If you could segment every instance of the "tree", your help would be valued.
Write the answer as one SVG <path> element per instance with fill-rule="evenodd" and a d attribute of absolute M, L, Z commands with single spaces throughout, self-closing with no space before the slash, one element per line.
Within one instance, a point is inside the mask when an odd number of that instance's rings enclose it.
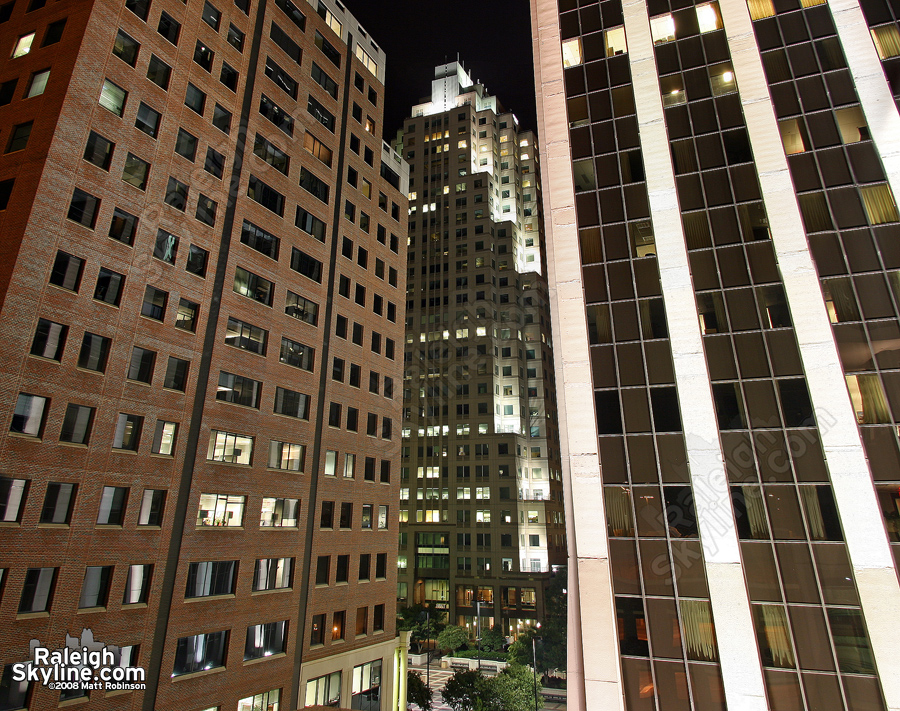
<path fill-rule="evenodd" d="M 440 649 L 448 649 L 452 652 L 465 645 L 468 641 L 468 632 L 465 628 L 454 625 L 449 625 L 437 636 L 437 644 Z"/>
<path fill-rule="evenodd" d="M 517 664 L 511 664 L 492 680 L 493 691 L 500 701 L 503 711 L 537 711 L 543 707 L 543 701 L 538 681 L 537 694 L 537 707 L 535 707 L 535 679 L 532 672 L 527 668 Z"/>
<path fill-rule="evenodd" d="M 407 693 L 407 700 L 418 706 L 421 711 L 431 711 L 432 707 L 433 695 L 431 689 L 427 687 L 420 673 L 412 670 L 408 670 Z"/>
<path fill-rule="evenodd" d="M 536 637 L 535 652 L 538 672 L 566 669 L 567 655 L 567 596 L 565 592 L 567 581 L 567 571 L 564 567 L 551 578 L 545 593 L 545 616 L 540 628 L 527 628 L 510 647 L 510 661 L 529 666 L 533 663 L 532 639 Z"/>
<path fill-rule="evenodd" d="M 445 613 L 437 609 L 432 605 L 417 604 L 412 606 L 400 608 L 398 612 L 398 629 L 411 632 L 410 641 L 417 653 L 422 653 L 424 649 L 426 640 L 434 640 L 446 625 L 441 621 Z"/>
<path fill-rule="evenodd" d="M 442 692 L 442 699 L 455 711 L 502 711 L 503 708 L 495 694 L 493 688 L 492 680 L 484 676 L 480 671 L 460 670 L 455 673 L 448 679 Z"/>
<path fill-rule="evenodd" d="M 506 644 L 506 639 L 500 626 L 496 625 L 482 632 L 480 648 L 486 651 L 502 651 Z"/>

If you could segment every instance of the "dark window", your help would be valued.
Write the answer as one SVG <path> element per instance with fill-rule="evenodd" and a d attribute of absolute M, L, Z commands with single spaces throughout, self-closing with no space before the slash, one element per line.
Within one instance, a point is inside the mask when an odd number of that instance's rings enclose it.
<path fill-rule="evenodd" d="M 191 332 L 195 332 L 199 309 L 199 305 L 186 299 L 181 298 L 176 312 L 175 327 L 184 330 Z"/>
<path fill-rule="evenodd" d="M 183 212 L 185 210 L 188 197 L 188 186 L 175 178 L 170 176 L 168 182 L 164 199 L 165 203 Z"/>
<path fill-rule="evenodd" d="M 158 27 L 158 32 L 168 41 L 174 45 L 177 45 L 181 27 L 179 23 L 167 13 L 162 11 Z"/>
<path fill-rule="evenodd" d="M 309 114 L 331 132 L 334 133 L 335 127 L 335 116 L 330 112 L 319 102 L 311 95 L 308 98 L 307 110 Z"/>
<path fill-rule="evenodd" d="M 258 409 L 262 386 L 261 382 L 245 377 L 221 371 L 219 378 L 216 399 L 222 401 L 241 405 Z"/>
<path fill-rule="evenodd" d="M 161 525 L 165 506 L 166 494 L 166 490 L 159 490 L 145 489 L 143 493 L 140 511 L 138 517 L 137 525 L 142 526 L 157 526 Z"/>
<path fill-rule="evenodd" d="M 254 300 L 267 306 L 271 306 L 274 287 L 274 283 L 242 268 L 238 266 L 235 270 L 235 275 L 233 285 L 234 292 Z"/>
<path fill-rule="evenodd" d="M 291 268 L 301 274 L 321 284 L 323 263 L 302 251 L 296 248 L 292 248 L 291 263 Z"/>
<path fill-rule="evenodd" d="M 223 61 L 220 74 L 220 82 L 232 91 L 236 91 L 239 75 L 235 69 L 225 62 Z"/>
<path fill-rule="evenodd" d="M 279 621 L 248 626 L 246 634 L 244 661 L 263 658 L 284 652 L 287 635 L 288 621 Z"/>
<path fill-rule="evenodd" d="M 75 221 L 90 229 L 94 228 L 100 204 L 99 199 L 77 188 L 74 191 L 67 215 L 68 219 Z"/>
<path fill-rule="evenodd" d="M 57 361 L 61 360 L 65 345 L 68 331 L 68 326 L 40 318 L 37 327 L 30 351 L 31 354 Z"/>
<path fill-rule="evenodd" d="M 78 367 L 98 372 L 105 372 L 106 364 L 111 343 L 111 339 L 87 332 L 85 332 L 79 354 L 78 363 Z"/>
<path fill-rule="evenodd" d="M 316 577 L 315 581 L 316 585 L 328 585 L 330 578 L 330 556 L 317 556 Z"/>
<path fill-rule="evenodd" d="M 139 43 L 126 33 L 119 29 L 114 44 L 113 55 L 121 59 L 129 65 L 133 67 L 136 63 L 140 47 Z"/>
<path fill-rule="evenodd" d="M 141 102 L 137 113 L 135 127 L 153 138 L 157 137 L 161 120 L 161 114 L 144 103 Z"/>
<path fill-rule="evenodd" d="M 280 356 L 280 362 L 309 371 L 313 370 L 315 350 L 310 347 L 282 336 Z"/>
<path fill-rule="evenodd" d="M 109 170 L 111 160 L 114 148 L 114 144 L 104 137 L 91 130 L 83 156 L 84 160 L 89 162 L 104 170 Z"/>
<path fill-rule="evenodd" d="M 84 264 L 84 260 L 64 252 L 58 250 L 50 276 L 49 283 L 75 292 L 79 289 L 82 272 Z"/>
<path fill-rule="evenodd" d="M 298 64 L 301 64 L 302 51 L 299 45 L 290 38 L 288 34 L 283 31 L 276 23 L 272 22 L 270 31 L 270 35 L 273 41 L 290 57 Z"/>
<path fill-rule="evenodd" d="M 94 294 L 94 299 L 98 300 L 111 305 L 118 306 L 120 301 L 125 279 L 124 275 L 102 267 L 99 272 Z"/>
<path fill-rule="evenodd" d="M 277 260 L 278 258 L 280 241 L 278 237 L 249 222 L 244 220 L 241 233 L 241 242 L 246 245 L 270 258 Z"/>
<path fill-rule="evenodd" d="M 232 114 L 223 107 L 217 103 L 216 103 L 213 114 L 212 125 L 227 134 L 230 132 L 231 123 L 232 121 Z"/>
<path fill-rule="evenodd" d="M 174 265 L 178 246 L 179 238 L 159 228 L 155 241 L 153 253 L 154 257 L 170 264 Z"/>
<path fill-rule="evenodd" d="M 171 73 L 171 68 L 164 62 L 155 55 L 151 55 L 150 61 L 148 65 L 147 78 L 159 86 L 164 90 L 168 89 Z"/>
<path fill-rule="evenodd" d="M 8 205 L 14 183 L 14 179 L 8 179 L 6 180 L 0 181 L 0 211 L 7 210 Z"/>
<path fill-rule="evenodd" d="M 336 82 L 330 77 L 314 62 L 312 63 L 311 74 L 312 78 L 330 94 L 333 98 L 337 99 L 338 86 Z"/>
<path fill-rule="evenodd" d="M 322 504 L 320 520 L 320 528 L 333 528 L 334 508 L 334 502 L 330 501 L 323 501 Z"/>
<path fill-rule="evenodd" d="M 286 112 L 275 104 L 273 101 L 263 94 L 260 101 L 260 113 L 277 127 L 288 135 L 292 137 L 294 121 L 292 117 Z"/>
<path fill-rule="evenodd" d="M 335 580 L 336 583 L 346 583 L 349 579 L 349 563 L 350 555 L 338 555 L 337 560 Z"/>
<path fill-rule="evenodd" d="M 251 174 L 248 185 L 248 196 L 263 206 L 280 216 L 283 216 L 285 196 L 269 186 Z"/>
<path fill-rule="evenodd" d="M 207 196 L 200 194 L 198 198 L 196 211 L 195 215 L 198 220 L 210 226 L 214 226 L 217 212 L 217 203 Z M 205 276 L 206 264 L 205 258 L 206 250 L 201 250 L 204 254 L 204 260 L 202 266 L 202 273 L 196 272 L 201 276 Z M 187 271 L 193 271 L 191 265 L 191 255 L 189 254 Z M 192 247 L 192 249 L 200 249 Z"/>
<path fill-rule="evenodd" d="M 128 369 L 127 374 L 127 379 L 135 381 L 151 384 L 155 367 L 156 352 L 143 348 L 135 346 L 133 347 Z"/>
<path fill-rule="evenodd" d="M 295 224 L 298 228 L 314 237 L 324 243 L 326 235 L 326 224 L 322 221 L 298 205 L 296 211 Z"/>
<path fill-rule="evenodd" d="M 269 57 L 266 57 L 265 73 L 273 82 L 287 93 L 291 98 L 296 99 L 297 95 L 298 85 L 295 79 L 291 76 Z"/>
<path fill-rule="evenodd" d="M 310 172 L 305 167 L 301 167 L 299 184 L 301 188 L 305 189 L 316 198 L 327 204 L 329 197 L 329 188 L 328 184 Z"/>
<path fill-rule="evenodd" d="M 161 290 L 147 284 L 145 289 L 145 293 L 142 305 L 141 314 L 149 318 L 160 321 L 164 320 L 168 297 L 168 292 Z"/>
<path fill-rule="evenodd" d="M 278 387 L 276 389 L 274 412 L 280 414 L 301 419 L 308 419 L 309 415 L 309 397 L 305 394 Z"/>
<path fill-rule="evenodd" d="M 213 58 L 214 60 L 217 54 L 199 40 L 197 40 L 197 44 L 194 48 L 194 62 L 200 65 L 201 68 L 209 72 L 212 71 Z"/>
<path fill-rule="evenodd" d="M 206 94 L 203 92 L 193 84 L 189 82 L 187 86 L 185 101 L 186 106 L 201 116 L 204 111 L 206 98 Z"/>
<path fill-rule="evenodd" d="M 289 171 L 290 157 L 271 143 L 257 132 L 254 142 L 253 153 L 283 174 L 287 175 Z"/>
<path fill-rule="evenodd" d="M 50 609 L 54 590 L 57 568 L 29 568 L 26 573 L 18 610 L 19 613 L 45 612 Z M 9 708 L 17 708 L 13 706 Z"/>
<path fill-rule="evenodd" d="M 52 482 L 48 484 L 40 517 L 40 523 L 68 524 L 77 492 L 77 485 L 70 483 L 58 483 Z"/>
<path fill-rule="evenodd" d="M 150 164 L 131 153 L 128 153 L 126 159 L 123 169 L 122 177 L 122 181 L 127 183 L 141 190 L 145 190 L 149 174 Z"/>
<path fill-rule="evenodd" d="M 168 360 L 167 367 L 164 379 L 164 388 L 182 392 L 186 390 L 187 381 L 190 365 L 190 361 L 170 356 Z"/>
<path fill-rule="evenodd" d="M 208 2 L 205 2 L 204 8 L 201 15 L 202 20 L 205 22 L 217 32 L 219 29 L 221 18 L 221 12 Z"/>
<path fill-rule="evenodd" d="M 223 174 L 225 157 L 211 147 L 208 147 L 204 165 L 204 169 L 215 177 L 221 179 Z"/>
<path fill-rule="evenodd" d="M 298 9 L 291 0 L 275 0 L 275 4 L 284 12 L 301 31 L 305 31 L 306 18 Z"/>
<path fill-rule="evenodd" d="M 320 49 L 327 59 L 332 62 L 335 66 L 340 67 L 341 63 L 341 53 L 316 30 L 314 41 L 315 45 Z"/>
<path fill-rule="evenodd" d="M 44 47 L 60 42 L 67 20 L 65 19 L 58 20 L 49 24 L 45 33 L 41 46 Z"/>
<path fill-rule="evenodd" d="M 17 85 L 18 79 L 12 79 L 0 84 L 0 106 L 8 105 L 12 100 Z"/>
<path fill-rule="evenodd" d="M 95 408 L 69 403 L 66 410 L 60 434 L 60 441 L 84 445 L 88 444 L 94 416 Z"/>
<path fill-rule="evenodd" d="M 341 505 L 339 527 L 342 528 L 352 528 L 353 505 L 352 502 L 342 502 Z"/>
<path fill-rule="evenodd" d="M 233 318 L 229 317 L 227 324 L 225 343 L 229 345 L 265 356 L 268 331 L 261 328 L 245 323 Z"/>
<path fill-rule="evenodd" d="M 116 525 L 121 526 L 123 522 L 129 491 L 127 487 L 104 486 L 101 495 L 98 516 L 96 522 L 99 525 Z"/>
<path fill-rule="evenodd" d="M 227 40 L 237 51 L 242 52 L 245 39 L 245 35 L 242 31 L 232 24 L 230 24 L 227 36 Z"/>
<path fill-rule="evenodd" d="M 149 11 L 151 0 L 126 0 L 125 7 L 133 13 L 139 18 L 144 21 L 146 21 Z"/>
<path fill-rule="evenodd" d="M 225 666 L 229 631 L 221 631 L 180 638 L 177 642 L 172 676 L 177 676 Z"/>

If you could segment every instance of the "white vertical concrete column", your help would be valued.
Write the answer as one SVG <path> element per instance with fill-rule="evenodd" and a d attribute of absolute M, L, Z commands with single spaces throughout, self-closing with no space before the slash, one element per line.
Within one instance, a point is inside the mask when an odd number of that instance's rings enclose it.
<path fill-rule="evenodd" d="M 744 711 L 767 709 L 764 681 L 747 589 L 744 580 L 738 538 L 733 515 L 725 467 L 719 441 L 719 432 L 702 340 L 678 200 L 647 9 L 644 0 L 624 0 L 623 5 L 626 34 L 656 248 L 669 331 L 695 505 L 717 638 L 727 706 Z"/>
<path fill-rule="evenodd" d="M 900 639 L 885 621 L 892 619 L 900 608 L 900 590 L 894 564 L 841 364 L 802 221 L 747 6 L 742 0 L 719 0 L 748 131 L 756 163 L 776 257 L 778 261 L 826 459 L 865 618 L 884 693 L 890 710 L 900 709 L 900 676 L 894 670 L 900 655 Z M 885 137 L 887 144 L 900 142 L 900 126 L 894 135 Z M 878 71 L 882 87 L 886 84 L 879 64 Z M 849 62 L 854 48 L 845 46 Z M 891 98 L 891 111 L 898 117 Z"/>
<path fill-rule="evenodd" d="M 864 16 L 857 0 L 830 0 L 829 4 L 837 31 L 857 92 L 858 97 L 867 121 L 870 135 L 880 154 L 889 185 L 897 200 L 900 195 L 900 117 L 889 86 L 886 81 L 884 71 Z"/>
<path fill-rule="evenodd" d="M 568 646 L 569 708 L 575 711 L 624 709 L 617 628 L 602 487 L 577 228 L 557 6 L 556 0 L 531 0 L 539 131 L 541 145 L 543 198 L 561 450 L 570 570 L 568 602 L 570 624 Z"/>

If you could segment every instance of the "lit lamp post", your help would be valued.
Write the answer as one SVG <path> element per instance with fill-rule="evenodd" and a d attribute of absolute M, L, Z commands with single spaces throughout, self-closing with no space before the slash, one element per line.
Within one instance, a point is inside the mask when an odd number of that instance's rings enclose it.
<path fill-rule="evenodd" d="M 537 635 L 532 636 L 533 662 L 533 683 L 534 705 L 535 711 L 537 711 L 538 707 L 537 671 L 536 656 L 536 643 Z M 540 630 L 541 624 L 537 623 L 536 628 Z"/>

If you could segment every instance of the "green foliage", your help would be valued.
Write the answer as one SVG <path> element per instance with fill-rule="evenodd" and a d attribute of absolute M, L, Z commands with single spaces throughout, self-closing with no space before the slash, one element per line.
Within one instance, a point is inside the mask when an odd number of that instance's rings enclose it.
<path fill-rule="evenodd" d="M 407 700 L 417 706 L 423 711 L 431 711 L 432 707 L 433 695 L 432 691 L 425 684 L 420 673 L 409 669 L 407 684 Z"/>
<path fill-rule="evenodd" d="M 467 644 L 469 638 L 467 629 L 456 625 L 449 625 L 437 636 L 437 644 L 440 649 L 447 649 L 454 651 Z"/>
<path fill-rule="evenodd" d="M 398 609 L 398 629 L 411 632 L 410 640 L 417 653 L 422 653 L 425 647 L 426 640 L 435 640 L 446 625 L 443 621 L 444 612 L 436 609 L 433 605 L 424 605 L 419 604 Z"/>
<path fill-rule="evenodd" d="M 510 665 L 492 680 L 493 691 L 500 700 L 503 711 L 537 711 L 543 707 L 543 699 L 538 684 L 536 696 L 537 707 L 535 704 L 535 679 L 531 670 L 520 665 Z"/>
<path fill-rule="evenodd" d="M 529 669 L 518 665 L 508 667 L 494 678 L 487 677 L 477 671 L 458 671 L 448 680 L 442 693 L 444 701 L 455 711 L 537 711 L 544 706 L 539 689 L 536 710 L 534 695 L 534 679 Z"/>
<path fill-rule="evenodd" d="M 487 651 L 502 651 L 507 642 L 501 628 L 497 625 L 496 625 L 482 632 L 481 639 L 481 649 Z"/>
<path fill-rule="evenodd" d="M 510 661 L 531 667 L 533 660 L 532 639 L 536 637 L 535 653 L 538 671 L 566 670 L 567 656 L 567 596 L 563 591 L 567 583 L 567 568 L 563 568 L 551 578 L 545 593 L 545 617 L 540 628 L 527 628 L 509 648 Z"/>
<path fill-rule="evenodd" d="M 455 711 L 502 711 L 499 700 L 494 694 L 492 680 L 484 676 L 481 672 L 475 671 L 460 670 L 453 674 L 448 680 L 442 692 L 442 699 Z"/>

